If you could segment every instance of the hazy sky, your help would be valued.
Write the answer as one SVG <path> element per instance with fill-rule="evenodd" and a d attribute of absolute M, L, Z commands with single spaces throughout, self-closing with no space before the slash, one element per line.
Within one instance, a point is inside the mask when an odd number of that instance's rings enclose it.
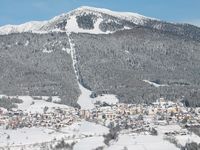
<path fill-rule="evenodd" d="M 47 20 L 53 17 L 62 13 L 67 12 L 78 7 L 83 6 L 93 6 L 102 8 L 106 8 L 117 11 L 129 11 L 138 13 L 147 16 L 167 21 L 174 22 L 185 22 L 198 25 L 200 26 L 200 0 L 0 0 L 0 25 L 11 24 L 20 24 L 28 21 L 35 20 Z"/>

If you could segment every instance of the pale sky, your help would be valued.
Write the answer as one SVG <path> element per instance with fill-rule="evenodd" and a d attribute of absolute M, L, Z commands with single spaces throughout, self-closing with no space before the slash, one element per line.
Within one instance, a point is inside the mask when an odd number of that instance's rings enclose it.
<path fill-rule="evenodd" d="M 65 13 L 73 9 L 77 8 L 81 6 L 91 6 L 110 9 L 116 11 L 126 11 L 138 13 L 147 16 L 167 21 L 174 22 L 181 22 L 195 24 L 200 26 L 200 0 L 0 0 L 0 26 L 7 24 L 20 24 L 28 21 L 47 20 L 53 17 L 62 13 Z"/>

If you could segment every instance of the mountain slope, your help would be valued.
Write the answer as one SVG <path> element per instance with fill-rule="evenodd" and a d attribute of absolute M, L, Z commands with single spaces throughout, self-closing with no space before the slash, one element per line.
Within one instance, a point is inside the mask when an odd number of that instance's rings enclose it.
<path fill-rule="evenodd" d="M 116 12 L 106 9 L 83 6 L 67 13 L 57 16 L 52 19 L 48 21 L 34 21 L 22 24 L 23 25 L 8 25 L 0 27 L 0 35 L 14 33 L 31 32 L 38 33 L 61 32 L 69 32 L 84 33 L 101 34 L 105 34 L 112 33 L 116 31 L 134 28 L 137 25 L 160 30 L 166 32 L 170 32 L 173 34 L 190 37 L 196 40 L 200 40 L 200 29 L 192 25 L 186 24 L 175 24 L 161 21 L 157 19 L 152 18 L 143 16 L 136 13 L 122 12 Z"/>
<path fill-rule="evenodd" d="M 23 33 L 13 34 L 0 36 L 0 64 L 0 94 L 15 95 L 52 96 L 59 96 L 66 101 L 62 102 L 71 105 L 75 104 L 80 92 L 72 65 L 72 60 L 70 54 L 66 53 L 69 47 L 68 37 L 62 33 L 41 34 Z"/>
<path fill-rule="evenodd" d="M 80 32 L 99 33 L 106 33 L 107 30 L 110 32 L 114 31 L 114 29 L 110 29 L 105 29 L 105 24 L 111 28 L 113 27 L 111 26 L 118 26 L 118 29 L 121 29 L 128 28 L 130 25 L 137 24 L 144 24 L 145 21 L 151 19 L 135 13 L 124 13 L 114 12 L 106 9 L 102 9 L 84 6 L 67 13 L 57 16 L 52 19 L 48 21 L 40 21 L 42 22 L 36 21 L 30 22 L 20 25 L 9 25 L 1 27 L 0 28 L 0 34 L 5 34 L 23 32 L 40 32 L 40 33 L 56 31 Z M 123 26 L 122 22 L 124 19 L 127 23 L 127 27 L 125 23 Z"/>
<path fill-rule="evenodd" d="M 8 26 L 0 27 L 0 64 L 0 94 L 21 95 L 61 96 L 63 103 L 75 106 L 77 101 L 81 93 L 79 84 L 92 92 L 93 96 L 104 94 L 114 94 L 123 102 L 149 102 L 154 101 L 158 98 L 163 97 L 170 100 L 183 99 L 187 100 L 193 106 L 200 106 L 200 89 L 199 91 L 200 79 L 199 81 L 200 69 L 200 28 L 191 25 L 183 24 L 173 24 L 131 13 L 119 13 L 108 10 L 88 7 L 82 7 L 67 13 L 56 17 L 48 21 L 38 22 L 32 22 L 17 26 Z M 70 45 L 73 40 L 73 49 Z"/>
<path fill-rule="evenodd" d="M 200 83 L 199 76 L 200 64 L 199 66 L 200 58 L 200 43 L 187 38 L 183 38 L 178 36 L 167 33 L 164 33 L 147 28 L 139 27 L 133 29 L 124 31 L 119 31 L 113 34 L 109 35 L 74 34 L 73 33 L 73 38 L 75 41 L 78 58 L 78 62 L 81 74 L 83 85 L 94 91 L 98 94 L 106 93 L 118 95 L 119 99 L 124 102 L 150 102 L 162 97 L 171 100 L 186 98 L 194 105 L 199 105 L 198 97 L 194 97 L 193 92 L 199 93 L 199 87 Z M 151 82 L 162 86 L 154 86 L 144 81 L 146 80 L 151 81 Z"/>

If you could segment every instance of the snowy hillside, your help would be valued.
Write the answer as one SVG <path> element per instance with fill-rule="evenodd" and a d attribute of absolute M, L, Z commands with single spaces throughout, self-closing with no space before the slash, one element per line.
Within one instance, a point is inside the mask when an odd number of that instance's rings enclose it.
<path fill-rule="evenodd" d="M 32 32 L 41 33 L 57 31 L 58 32 L 66 31 L 71 32 L 80 32 L 97 34 L 102 33 L 109 33 L 117 30 L 130 29 L 133 24 L 142 25 L 148 20 L 152 20 L 151 19 L 141 15 L 135 13 L 121 12 L 115 12 L 110 10 L 84 6 L 76 9 L 67 13 L 62 14 L 59 16 L 57 16 L 52 19 L 48 21 L 34 21 L 26 23 L 19 25 L 8 25 L 0 27 L 0 34 L 20 33 L 23 32 Z M 109 25 L 109 29 L 106 30 L 102 28 L 107 24 L 108 27 Z M 111 29 L 111 27 L 115 28 L 117 29 Z"/>
<path fill-rule="evenodd" d="M 0 27 L 0 34 L 3 34 L 16 33 L 26 32 L 39 31 L 39 29 L 47 23 L 46 21 L 42 22 L 36 21 L 31 21 L 33 22 L 29 22 L 19 25 L 7 25 Z"/>

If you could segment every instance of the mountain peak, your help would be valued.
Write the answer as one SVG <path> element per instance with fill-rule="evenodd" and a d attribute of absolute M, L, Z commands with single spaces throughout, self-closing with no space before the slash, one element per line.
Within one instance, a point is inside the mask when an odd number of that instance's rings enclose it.
<path fill-rule="evenodd" d="M 81 12 L 79 11 L 86 12 L 92 12 L 101 13 L 113 16 L 118 17 L 125 19 L 129 19 L 129 20 L 133 18 L 144 19 L 154 19 L 156 18 L 152 18 L 141 15 L 137 13 L 127 12 L 113 11 L 105 8 L 101 8 L 86 6 L 82 6 L 72 11 L 77 12 Z"/>
<path fill-rule="evenodd" d="M 26 23 L 19 25 L 9 25 L 1 27 L 0 28 L 0 34 L 6 34 L 22 32 L 35 32 L 39 33 L 54 32 L 54 31 L 61 32 L 82 32 L 86 33 L 99 34 L 99 33 L 104 34 L 111 33 L 119 30 L 130 29 L 134 26 L 137 25 L 142 25 L 148 20 L 152 20 L 152 18 L 149 18 L 135 13 L 125 12 L 117 12 L 113 11 L 103 8 L 98 8 L 86 6 L 82 6 L 67 13 L 65 13 L 55 17 L 49 21 L 35 22 L 34 21 Z"/>
<path fill-rule="evenodd" d="M 112 11 L 108 9 L 85 6 L 81 6 L 81 7 L 55 17 L 50 20 L 46 21 L 33 21 L 29 22 L 19 25 L 8 25 L 0 27 L 0 35 L 13 33 L 30 32 L 38 33 L 59 32 L 72 32 L 98 34 L 106 34 L 121 30 L 131 29 L 137 25 L 144 26 L 160 30 L 163 30 L 163 28 L 175 28 L 176 24 L 164 22 L 160 21 L 160 20 L 144 16 L 136 13 L 128 12 L 120 12 Z"/>

